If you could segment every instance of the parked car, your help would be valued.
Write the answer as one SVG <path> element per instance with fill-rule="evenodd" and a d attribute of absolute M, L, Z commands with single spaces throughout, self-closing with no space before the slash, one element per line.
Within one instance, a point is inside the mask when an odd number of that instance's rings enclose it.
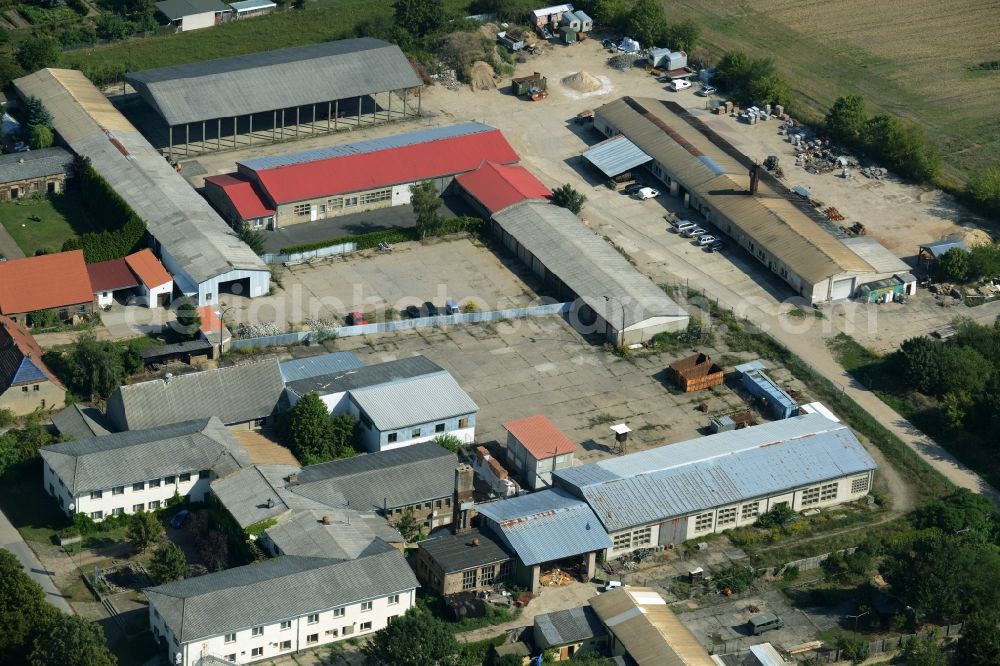
<path fill-rule="evenodd" d="M 718 91 L 716 87 L 710 85 L 704 84 L 695 94 L 700 96 L 707 97 L 716 94 Z"/>
<path fill-rule="evenodd" d="M 687 89 L 692 87 L 691 82 L 685 79 L 676 79 L 670 82 L 669 89 L 676 92 Z"/>
<path fill-rule="evenodd" d="M 431 316 L 431 317 L 439 315 L 439 309 L 432 302 L 428 301 L 423 304 L 422 309 L 426 315 L 423 316 Z"/>
<path fill-rule="evenodd" d="M 756 636 L 760 635 L 768 631 L 782 628 L 784 625 L 782 620 L 776 615 L 772 613 L 762 613 L 751 617 L 748 622 L 748 627 L 752 634 Z"/>
<path fill-rule="evenodd" d="M 412 318 L 418 318 L 422 316 L 421 310 L 418 306 L 414 305 L 410 305 L 405 308 L 405 313 L 407 317 Z"/>
<path fill-rule="evenodd" d="M 361 313 L 356 311 L 351 311 L 345 318 L 347 325 L 352 326 L 363 325 L 368 324 L 368 322 Z"/>
<path fill-rule="evenodd" d="M 447 299 L 445 306 L 445 314 L 450 315 L 459 313 L 459 307 L 457 301 L 453 299 Z"/>
<path fill-rule="evenodd" d="M 170 522 L 170 527 L 177 529 L 181 528 L 187 521 L 190 516 L 190 511 L 185 509 L 180 511 L 174 515 Z"/>
<path fill-rule="evenodd" d="M 701 236 L 697 240 L 699 245 L 705 246 L 713 243 L 718 239 L 710 234 L 706 234 Z"/>
<path fill-rule="evenodd" d="M 676 229 L 678 233 L 683 234 L 689 230 L 696 228 L 697 225 L 694 223 L 686 220 L 682 220 L 677 224 Z"/>
<path fill-rule="evenodd" d="M 643 188 L 643 184 L 638 182 L 633 182 L 628 185 L 623 189 L 623 193 L 627 195 L 633 195 Z"/>
<path fill-rule="evenodd" d="M 640 200 L 644 200 L 654 198 L 659 196 L 660 192 L 654 188 L 646 187 L 642 187 L 635 193 L 635 197 Z"/>
<path fill-rule="evenodd" d="M 717 240 L 705 248 L 707 251 L 712 252 L 720 251 L 724 247 L 724 243 L 720 240 Z"/>
<path fill-rule="evenodd" d="M 688 230 L 685 235 L 691 238 L 696 238 L 703 235 L 707 234 L 707 232 L 704 228 L 697 227 L 696 228 Z"/>

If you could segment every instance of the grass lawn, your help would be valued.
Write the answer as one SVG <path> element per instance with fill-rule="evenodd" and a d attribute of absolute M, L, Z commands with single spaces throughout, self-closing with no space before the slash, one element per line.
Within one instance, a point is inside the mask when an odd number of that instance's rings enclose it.
<path fill-rule="evenodd" d="M 26 540 L 50 545 L 54 543 L 53 538 L 57 531 L 70 525 L 70 521 L 59 508 L 56 500 L 45 492 L 43 488 L 41 460 L 37 459 L 12 468 L 0 481 L 0 507 L 14 526 Z"/>
<path fill-rule="evenodd" d="M 79 194 L 73 190 L 66 193 L 21 199 L 16 201 L 0 203 L 0 222 L 9 233 L 26 256 L 33 256 L 38 249 L 45 249 L 57 253 L 67 239 L 91 231 L 100 230 L 96 222 L 85 209 Z"/>

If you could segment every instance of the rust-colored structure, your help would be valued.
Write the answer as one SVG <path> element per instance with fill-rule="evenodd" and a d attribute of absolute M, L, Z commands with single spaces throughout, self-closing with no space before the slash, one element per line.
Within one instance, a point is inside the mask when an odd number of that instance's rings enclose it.
<path fill-rule="evenodd" d="M 684 392 L 692 392 L 702 390 L 713 386 L 722 384 L 724 380 L 724 371 L 712 361 L 710 356 L 700 352 L 677 361 L 668 367 L 668 376 L 673 383 Z"/>

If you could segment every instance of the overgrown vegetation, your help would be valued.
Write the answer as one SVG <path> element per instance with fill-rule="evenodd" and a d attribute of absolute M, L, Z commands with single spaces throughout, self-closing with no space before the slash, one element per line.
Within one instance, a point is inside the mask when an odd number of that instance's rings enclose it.
<path fill-rule="evenodd" d="M 389 244 L 421 240 L 421 232 L 414 228 L 404 228 L 340 237 L 339 238 L 284 247 L 280 249 L 280 254 L 295 254 L 348 243 L 355 243 L 357 250 L 374 249 L 384 242 Z M 466 232 L 476 234 L 483 228 L 484 222 L 481 218 L 468 216 L 460 216 L 442 220 L 433 228 L 423 230 L 423 237 L 437 237 Z"/>
<path fill-rule="evenodd" d="M 726 91 L 730 98 L 739 105 L 746 106 L 753 104 L 779 104 L 789 107 L 791 100 L 790 89 L 785 79 L 778 74 L 773 60 L 769 57 L 751 57 L 740 51 L 728 51 L 718 63 L 712 81 L 722 90 Z"/>
<path fill-rule="evenodd" d="M 1000 481 L 996 432 L 1000 426 L 1000 325 L 985 326 L 969 320 L 959 319 L 954 322 L 957 334 L 945 341 L 924 337 L 911 338 L 903 342 L 898 351 L 884 357 L 863 348 L 845 334 L 837 335 L 830 346 L 845 369 L 933 439 L 986 476 L 993 485 Z"/>
<path fill-rule="evenodd" d="M 575 215 L 579 215 L 586 200 L 586 196 L 574 189 L 571 185 L 567 183 L 553 190 L 552 199 L 552 203 L 569 210 Z"/>
<path fill-rule="evenodd" d="M 79 188 L 86 208 L 97 218 L 104 222 L 105 231 L 86 233 L 78 237 L 69 239 L 63 244 L 62 251 L 82 249 L 87 263 L 101 262 L 124 257 L 138 247 L 145 235 L 146 225 L 105 179 L 96 172 L 86 158 L 74 158 L 73 168 L 75 173 L 74 186 Z"/>
<path fill-rule="evenodd" d="M 69 401 L 73 400 L 73 396 L 89 400 L 104 400 L 114 392 L 129 376 L 138 372 L 144 367 L 139 351 L 142 339 L 120 342 L 98 340 L 92 332 L 85 332 L 78 337 L 76 342 L 68 350 L 51 350 L 44 353 L 43 359 L 49 367 L 63 382 L 70 391 Z"/>
<path fill-rule="evenodd" d="M 854 150 L 860 151 L 880 161 L 899 173 L 920 182 L 933 182 L 939 174 L 942 161 L 939 153 L 930 143 L 923 127 L 886 113 L 869 115 L 863 97 L 856 95 L 838 97 L 825 117 L 825 127 L 833 139 Z"/>
<path fill-rule="evenodd" d="M 316 393 L 308 393 L 300 398 L 291 412 L 282 417 L 279 429 L 292 452 L 303 465 L 312 465 L 340 458 L 350 457 L 358 453 L 354 447 L 355 435 L 355 418 L 349 414 L 330 415 L 325 404 Z"/>

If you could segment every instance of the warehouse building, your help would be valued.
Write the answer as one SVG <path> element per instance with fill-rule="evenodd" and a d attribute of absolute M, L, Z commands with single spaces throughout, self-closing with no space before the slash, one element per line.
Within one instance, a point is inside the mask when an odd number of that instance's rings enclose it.
<path fill-rule="evenodd" d="M 493 162 L 484 162 L 478 169 L 456 176 L 455 183 L 456 189 L 482 217 L 487 218 L 503 209 L 527 199 L 550 199 L 553 193 L 523 166 L 497 164 Z"/>
<path fill-rule="evenodd" d="M 678 197 L 784 281 L 811 304 L 850 298 L 861 285 L 908 272 L 904 264 L 874 266 L 869 260 L 870 248 L 855 249 L 844 243 L 843 235 L 806 201 L 797 196 L 708 127 L 677 104 L 654 99 L 625 97 L 599 108 L 595 113 L 594 128 L 613 140 L 594 147 L 584 156 L 600 173 L 609 178 L 642 165 L 665 185 L 670 194 Z"/>
<path fill-rule="evenodd" d="M 196 298 L 199 305 L 216 304 L 222 291 L 257 298 L 270 289 L 270 273 L 263 261 L 241 241 L 208 204 L 163 158 L 135 128 L 81 72 L 73 70 L 44 69 L 15 81 L 14 85 L 22 97 L 37 96 L 53 115 L 53 126 L 63 140 L 76 154 L 89 158 L 91 165 L 146 224 L 153 247 L 181 293 Z"/>
<path fill-rule="evenodd" d="M 633 266 L 606 241 L 587 227 L 571 212 L 566 209 L 546 202 L 526 200 L 502 210 L 492 216 L 492 229 L 508 250 L 515 254 L 541 278 L 552 295 L 560 301 L 576 301 L 569 321 L 579 328 L 601 332 L 616 344 L 625 345 L 647 341 L 658 332 L 684 330 L 689 322 L 688 312 L 668 297 L 664 291 Z"/>
<path fill-rule="evenodd" d="M 269 156 L 238 162 L 236 172 L 205 178 L 205 195 L 231 224 L 246 222 L 255 227 L 271 229 L 348 214 L 411 203 L 411 186 L 432 179 L 440 193 L 450 185 L 454 176 L 479 168 L 485 160 L 504 165 L 518 162 L 518 156 L 499 130 L 480 123 L 470 122 L 276 156 Z"/>
<path fill-rule="evenodd" d="M 125 78 L 157 116 L 161 125 L 146 128 L 153 135 L 164 135 L 167 156 L 173 157 L 176 145 L 181 144 L 185 155 L 234 147 L 241 143 L 252 145 L 255 139 L 262 143 L 414 116 L 420 113 L 419 90 L 422 82 L 398 46 L 368 37 L 329 42 L 128 73 Z"/>
<path fill-rule="evenodd" d="M 754 523 L 759 515 L 781 504 L 798 511 L 833 506 L 865 497 L 871 489 L 876 464 L 850 429 L 819 414 L 808 414 L 757 426 L 711 435 L 573 468 L 556 470 L 553 485 L 587 501 L 614 542 L 605 555 L 613 558 L 640 548 L 656 548 L 675 544 L 704 535 Z"/>

